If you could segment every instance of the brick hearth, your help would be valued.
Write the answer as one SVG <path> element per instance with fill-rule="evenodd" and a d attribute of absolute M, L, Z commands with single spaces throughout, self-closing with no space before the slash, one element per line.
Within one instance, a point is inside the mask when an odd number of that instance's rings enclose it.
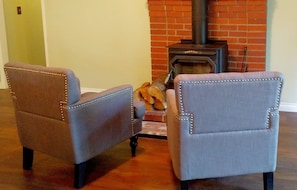
<path fill-rule="evenodd" d="M 143 120 L 146 121 L 162 122 L 165 123 L 166 121 L 166 113 L 165 111 L 151 110 L 147 110 L 146 112 Z"/>

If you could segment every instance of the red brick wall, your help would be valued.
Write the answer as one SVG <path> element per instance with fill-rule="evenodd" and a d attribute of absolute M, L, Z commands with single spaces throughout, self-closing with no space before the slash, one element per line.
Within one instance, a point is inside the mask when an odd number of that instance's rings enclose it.
<path fill-rule="evenodd" d="M 208 12 L 208 39 L 228 40 L 229 51 L 228 70 L 237 72 L 241 70 L 243 58 L 244 47 L 247 47 L 247 52 L 246 61 L 249 71 L 256 71 L 265 70 L 266 40 L 266 18 L 267 0 L 208 0 L 209 9 Z M 192 39 L 191 28 L 191 0 L 148 0 L 149 13 L 150 17 L 151 38 L 152 78 L 154 79 L 160 75 L 168 72 L 168 51 L 167 46 L 175 43 L 179 43 L 181 39 Z"/>

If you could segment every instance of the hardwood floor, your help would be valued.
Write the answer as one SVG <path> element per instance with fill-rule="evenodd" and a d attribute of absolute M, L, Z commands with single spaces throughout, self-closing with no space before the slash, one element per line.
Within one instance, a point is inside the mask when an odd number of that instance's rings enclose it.
<path fill-rule="evenodd" d="M 125 190 L 178 190 L 180 186 L 179 182 L 174 175 L 171 166 L 166 140 L 146 138 L 140 138 L 136 157 L 132 158 L 130 155 L 129 141 L 124 142 L 91 160 L 88 164 L 88 171 L 87 184 L 81 189 L 92 190 L 96 189 Z M 60 189 L 72 189 L 73 181 L 73 164 L 46 155 L 38 152 L 35 153 L 33 167 L 33 171 L 24 171 L 22 168 L 22 148 L 19 143 L 11 100 L 7 90 L 0 90 L 0 189 L 10 189 L 14 190 L 25 189 L 47 189 L 51 190 Z M 280 129 L 278 159 L 278 163 L 274 181 L 276 190 L 292 190 L 297 188 L 297 113 L 287 113 L 281 112 Z M 262 174 L 249 175 L 221 178 L 217 179 L 197 180 L 190 183 L 190 189 L 195 189 L 212 190 L 216 189 L 223 190 L 250 190 L 263 189 Z"/>

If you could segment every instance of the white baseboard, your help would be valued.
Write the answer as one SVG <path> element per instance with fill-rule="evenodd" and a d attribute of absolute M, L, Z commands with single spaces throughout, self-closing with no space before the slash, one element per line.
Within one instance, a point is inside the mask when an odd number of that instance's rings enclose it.
<path fill-rule="evenodd" d="M 297 103 L 293 103 L 281 102 L 280 105 L 280 109 L 278 110 L 285 112 L 297 112 Z"/>
<path fill-rule="evenodd" d="M 90 88 L 86 88 L 82 87 L 81 89 L 81 93 L 90 92 L 100 92 L 106 90 L 104 89 Z"/>

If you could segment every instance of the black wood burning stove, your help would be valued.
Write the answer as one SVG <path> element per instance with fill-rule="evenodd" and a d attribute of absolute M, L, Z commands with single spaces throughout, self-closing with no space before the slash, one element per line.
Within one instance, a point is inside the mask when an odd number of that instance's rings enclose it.
<path fill-rule="evenodd" d="M 227 41 L 208 40 L 208 21 L 207 17 L 208 1 L 206 0 L 192 0 L 192 40 L 181 40 L 181 43 L 174 44 L 168 47 L 169 55 L 169 73 L 166 84 L 167 88 L 173 88 L 173 80 L 177 74 L 193 74 L 214 73 L 227 72 L 228 54 L 228 48 Z"/>

